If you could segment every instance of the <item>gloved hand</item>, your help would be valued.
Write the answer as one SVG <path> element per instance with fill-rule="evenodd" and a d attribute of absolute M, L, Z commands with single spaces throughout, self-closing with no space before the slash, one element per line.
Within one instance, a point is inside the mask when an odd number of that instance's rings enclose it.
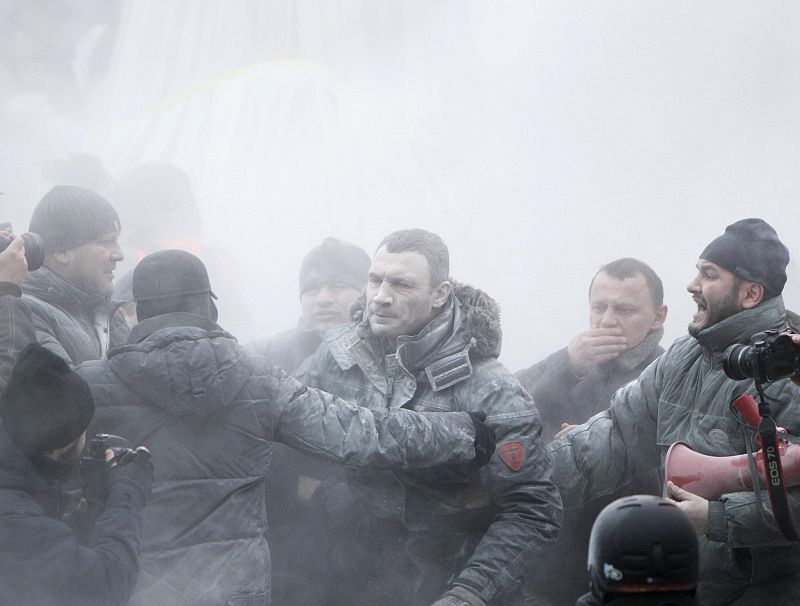
<path fill-rule="evenodd" d="M 474 446 L 476 454 L 475 461 L 476 465 L 480 467 L 487 464 L 495 450 L 496 444 L 496 440 L 493 430 L 485 424 L 486 414 L 483 412 L 468 412 L 473 423 L 475 431 L 475 437 Z"/>
<path fill-rule="evenodd" d="M 119 462 L 108 469 L 108 482 L 109 502 L 117 496 L 126 495 L 130 499 L 136 501 L 139 506 L 144 506 L 151 493 L 153 480 L 153 466 L 150 459 L 150 453 L 142 446 L 126 454 Z"/>
<path fill-rule="evenodd" d="M 486 606 L 486 603 L 478 596 L 471 591 L 461 586 L 454 586 L 431 606 Z"/>

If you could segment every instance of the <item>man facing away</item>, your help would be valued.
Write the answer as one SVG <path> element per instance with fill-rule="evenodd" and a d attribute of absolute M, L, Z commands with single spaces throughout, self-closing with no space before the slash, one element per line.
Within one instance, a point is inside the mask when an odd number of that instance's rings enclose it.
<path fill-rule="evenodd" d="M 130 596 L 138 576 L 143 508 L 151 491 L 152 469 L 147 453 L 138 453 L 125 463 L 108 468 L 107 497 L 86 545 L 65 517 L 67 500 L 61 486 L 75 475 L 94 410 L 93 399 L 88 386 L 61 358 L 37 344 L 30 344 L 20 353 L 0 402 L 0 573 L 0 603 L 36 606 L 56 606 L 66 604 L 89 606 L 124 606 Z M 106 461 L 114 455 L 107 450 Z"/>
<path fill-rule="evenodd" d="M 743 431 L 730 409 L 731 401 L 745 392 L 754 393 L 753 381 L 733 381 L 722 370 L 722 354 L 731 344 L 748 344 L 752 336 L 763 331 L 786 329 L 786 319 L 782 296 L 789 255 L 773 228 L 761 219 L 744 219 L 731 225 L 704 249 L 697 264 L 697 274 L 687 288 L 698 307 L 685 337 L 679 339 L 634 381 L 621 388 L 612 398 L 610 407 L 550 445 L 556 470 L 555 477 L 567 507 L 576 507 L 592 498 L 608 494 L 648 469 L 660 469 L 668 446 L 679 441 L 707 456 L 743 455 L 749 434 Z M 800 546 L 787 541 L 780 532 L 767 502 L 762 513 L 753 492 L 725 493 L 719 500 L 709 501 L 676 487 L 670 487 L 670 495 L 690 518 L 700 536 L 700 580 L 697 600 L 704 605 L 744 605 L 777 598 L 788 603 L 800 600 Z M 800 432 L 800 396 L 797 386 L 787 379 L 772 383 L 765 389 L 777 424 L 796 435 Z M 789 490 L 792 508 L 797 516 L 797 487 Z"/>
<path fill-rule="evenodd" d="M 498 305 L 479 290 L 450 284 L 448 249 L 438 235 L 419 229 L 394 232 L 381 241 L 371 261 L 362 321 L 328 331 L 322 346 L 296 373 L 300 381 L 364 403 L 374 410 L 465 411 L 486 410 L 488 424 L 495 430 L 499 447 L 486 468 L 433 469 L 423 474 L 348 470 L 347 484 L 324 481 L 315 497 L 326 503 L 337 550 L 327 556 L 328 603 L 358 605 L 448 606 L 452 604 L 474 606 L 506 604 L 529 571 L 537 566 L 557 532 L 561 513 L 560 499 L 551 479 L 550 462 L 540 438 L 540 421 L 532 401 L 513 376 L 497 360 L 501 344 Z"/>
<path fill-rule="evenodd" d="M 126 323 L 111 300 L 115 266 L 124 258 L 118 243 L 121 226 L 117 212 L 107 200 L 93 191 L 75 186 L 59 185 L 52 188 L 37 205 L 30 222 L 29 230 L 42 236 L 46 260 L 41 268 L 28 274 L 22 288 L 24 296 L 31 308 L 37 341 L 73 365 L 103 357 L 110 346 L 124 343 L 128 330 Z"/>
<path fill-rule="evenodd" d="M 277 440 L 310 454 L 347 465 L 366 465 L 408 469 L 454 462 L 471 467 L 477 451 L 482 452 L 479 463 L 485 463 L 494 447 L 485 425 L 467 415 L 420 415 L 408 411 L 374 412 L 303 386 L 259 356 L 251 355 L 215 322 L 216 311 L 206 269 L 197 257 L 177 249 L 150 254 L 135 267 L 132 286 L 139 322 L 131 332 L 127 344 L 110 350 L 107 360 L 88 361 L 77 370 L 92 387 L 97 408 L 96 430 L 146 441 L 158 458 L 153 497 L 145 513 L 142 572 L 130 604 L 267 606 L 269 602 L 269 557 L 264 477 L 269 464 L 270 440 Z"/>
<path fill-rule="evenodd" d="M 532 396 L 543 419 L 543 436 L 549 441 L 568 426 L 582 422 L 608 407 L 610 399 L 619 387 L 637 378 L 642 371 L 664 351 L 659 345 L 667 312 L 663 299 L 663 283 L 651 267 L 635 258 L 622 258 L 602 266 L 592 279 L 589 289 L 589 330 L 577 335 L 569 345 L 527 369 L 517 373 L 517 377 Z M 538 567 L 527 589 L 537 595 L 544 596 L 554 604 L 572 605 L 588 582 L 585 557 L 593 521 L 604 507 L 623 493 L 615 493 L 586 504 L 580 510 L 566 511 L 561 532 L 549 558 Z M 651 471 L 625 487 L 625 493 L 660 494 L 660 482 L 657 472 Z M 562 582 L 550 583 L 547 579 L 559 577 Z"/>

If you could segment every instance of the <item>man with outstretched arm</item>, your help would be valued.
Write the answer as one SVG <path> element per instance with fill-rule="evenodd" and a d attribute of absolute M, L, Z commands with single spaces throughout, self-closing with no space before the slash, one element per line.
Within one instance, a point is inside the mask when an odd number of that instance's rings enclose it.
<path fill-rule="evenodd" d="M 266 538 L 268 525 L 265 501 L 265 475 L 270 463 L 271 440 L 340 464 L 410 470 L 454 463 L 469 469 L 487 462 L 495 446 L 490 432 L 476 414 L 419 414 L 409 411 L 372 411 L 303 385 L 271 365 L 267 359 L 250 353 L 216 323 L 217 310 L 205 265 L 195 256 L 178 249 L 149 254 L 134 269 L 132 289 L 139 319 L 126 344 L 110 350 L 107 360 L 89 361 L 77 369 L 92 388 L 98 408 L 96 430 L 146 442 L 158 456 L 153 498 L 145 513 L 142 572 L 130 604 L 267 606 L 270 602 L 270 556 Z"/>
<path fill-rule="evenodd" d="M 579 507 L 589 499 L 612 492 L 646 470 L 661 468 L 667 448 L 674 442 L 683 442 L 696 451 L 711 457 L 745 454 L 747 437 L 729 408 L 732 400 L 745 392 L 754 393 L 753 381 L 733 381 L 722 370 L 722 354 L 731 344 L 748 344 L 755 333 L 786 329 L 786 317 L 782 297 L 789 255 L 774 229 L 762 219 L 744 219 L 731 225 L 701 252 L 696 275 L 687 288 L 698 308 L 689 327 L 689 335 L 679 339 L 635 381 L 618 390 L 609 407 L 549 446 L 554 458 L 556 480 L 567 507 Z M 733 492 L 711 502 L 680 488 L 670 487 L 670 495 L 689 516 L 700 536 L 701 571 L 698 592 L 700 602 L 707 605 L 748 605 L 773 599 L 788 603 L 800 600 L 800 545 L 787 541 L 776 525 L 768 503 L 763 517 L 753 492 Z M 795 435 L 800 434 L 800 393 L 797 386 L 785 378 L 766 387 L 776 423 Z M 793 509 L 797 512 L 798 488 L 789 490 Z"/>

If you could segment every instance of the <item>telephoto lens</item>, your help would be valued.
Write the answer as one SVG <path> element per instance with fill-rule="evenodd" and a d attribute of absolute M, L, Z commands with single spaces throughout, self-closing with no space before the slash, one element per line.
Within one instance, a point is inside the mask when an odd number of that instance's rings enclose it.
<path fill-rule="evenodd" d="M 40 236 L 34 233 L 24 233 L 19 236 L 23 239 L 28 271 L 34 271 L 40 268 L 44 260 L 44 251 L 43 242 Z M 0 232 L 0 252 L 4 251 L 10 244 L 12 240 L 8 235 Z M 5 229 L 11 229 L 11 223 L 1 223 L 0 230 Z"/>

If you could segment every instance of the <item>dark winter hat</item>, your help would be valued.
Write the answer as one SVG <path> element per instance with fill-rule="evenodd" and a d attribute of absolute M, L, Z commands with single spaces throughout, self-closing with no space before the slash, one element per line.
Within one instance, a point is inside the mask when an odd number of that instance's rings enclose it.
<path fill-rule="evenodd" d="M 132 286 L 133 299 L 137 302 L 188 295 L 207 293 L 216 298 L 211 289 L 207 271 L 202 261 L 192 254 L 182 250 L 173 249 L 155 252 L 143 258 L 133 271 Z"/>
<path fill-rule="evenodd" d="M 786 270 L 789 260 L 789 251 L 780 240 L 774 228 L 760 218 L 748 218 L 729 225 L 723 234 L 711 242 L 701 254 L 700 258 L 710 261 L 730 271 L 742 279 L 762 284 L 771 296 L 781 294 L 787 279 Z"/>
<path fill-rule="evenodd" d="M 46 194 L 37 205 L 30 220 L 29 231 L 39 234 L 43 240 L 46 253 L 72 249 L 92 241 L 104 235 L 121 230 L 121 222 L 118 214 L 109 201 L 99 194 L 91 190 L 76 186 L 66 185 L 57 185 Z"/>
<path fill-rule="evenodd" d="M 359 247 L 350 243 L 330 237 L 324 240 L 321 245 L 311 250 L 304 258 L 301 265 L 299 280 L 300 295 L 319 286 L 323 283 L 328 282 L 342 283 L 360 289 L 365 286 L 371 261 L 366 252 Z"/>
<path fill-rule="evenodd" d="M 49 451 L 66 446 L 75 440 L 87 429 L 94 415 L 94 402 L 87 382 L 70 369 L 63 359 L 35 343 L 27 346 L 20 354 L 12 371 L 8 385 L 0 401 L 0 417 L 12 442 L 27 455 Z"/>

